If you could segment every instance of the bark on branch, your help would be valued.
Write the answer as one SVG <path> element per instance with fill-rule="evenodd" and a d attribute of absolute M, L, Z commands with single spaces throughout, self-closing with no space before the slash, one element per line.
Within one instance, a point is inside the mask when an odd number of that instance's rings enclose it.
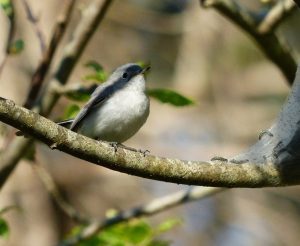
<path fill-rule="evenodd" d="M 279 186 L 300 184 L 300 167 L 298 163 L 300 159 L 300 104 L 300 69 L 298 69 L 297 75 L 289 97 L 275 124 L 261 135 L 257 143 L 246 152 L 227 160 L 223 158 L 215 158 L 211 161 L 188 161 L 159 157 L 150 155 L 144 156 L 142 154 L 120 148 L 116 152 L 108 143 L 96 141 L 68 130 L 62 127 L 32 111 L 16 105 L 12 101 L 2 98 L 0 101 L 0 120 L 45 143 L 50 146 L 79 158 L 110 169 L 146 178 L 182 184 L 206 186 L 231 187 L 256 187 Z"/>
<path fill-rule="evenodd" d="M 273 7 L 262 21 L 257 20 L 256 16 L 246 8 L 234 0 L 199 0 L 204 7 L 213 8 L 226 17 L 238 26 L 245 32 L 250 35 L 267 57 L 269 59 L 279 68 L 287 80 L 289 84 L 292 84 L 297 65 L 289 46 L 285 43 L 275 34 L 274 30 L 290 11 L 295 9 L 292 4 L 286 7 L 282 12 L 279 3 Z"/>
<path fill-rule="evenodd" d="M 35 110 L 39 112 L 43 115 L 48 115 L 59 98 L 59 95 L 53 91 L 53 86 L 57 88 L 57 84 L 65 85 L 68 79 L 85 47 L 92 36 L 98 28 L 97 28 L 102 21 L 113 0 L 93 0 L 84 10 L 80 21 L 74 31 L 73 37 L 64 49 L 64 53 L 58 66 L 55 70 L 55 74 L 48 83 L 50 88 L 46 89 L 41 100 L 37 100 Z M 0 154 L 0 190 L 3 185 L 14 169 L 19 161 L 30 147 L 33 142 L 31 139 L 26 139 L 16 138 L 10 144 L 5 152 Z"/>

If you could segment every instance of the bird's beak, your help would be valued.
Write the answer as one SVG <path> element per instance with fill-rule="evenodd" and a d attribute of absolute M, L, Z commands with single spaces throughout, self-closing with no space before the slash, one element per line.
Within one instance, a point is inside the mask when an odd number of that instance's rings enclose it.
<path fill-rule="evenodd" d="M 150 72 L 151 67 L 152 66 L 146 66 L 146 67 L 142 69 L 141 74 L 146 74 L 149 70 Z"/>

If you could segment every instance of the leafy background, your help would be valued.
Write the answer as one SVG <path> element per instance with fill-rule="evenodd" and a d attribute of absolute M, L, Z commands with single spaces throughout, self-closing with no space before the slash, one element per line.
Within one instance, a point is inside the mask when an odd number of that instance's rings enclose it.
<path fill-rule="evenodd" d="M 267 61 L 251 40 L 229 22 L 213 11 L 200 8 L 198 1 L 170 0 L 155 1 L 145 0 L 115 1 L 107 17 L 90 43 L 71 78 L 69 83 L 91 85 L 96 81 L 102 81 L 115 67 L 128 62 L 151 61 L 152 70 L 147 79 L 148 91 L 152 96 L 150 117 L 139 133 L 125 144 L 142 149 L 148 149 L 155 155 L 186 159 L 209 159 L 216 155 L 227 157 L 239 152 L 256 140 L 259 132 L 269 126 L 278 112 L 289 89 L 279 71 Z M 122 238 L 121 231 L 142 230 L 140 243 L 155 241 L 166 242 L 173 245 L 297 245 L 300 239 L 299 187 L 257 190 L 241 189 L 231 190 L 205 200 L 170 210 L 145 220 L 141 219 L 109 229 L 91 240 L 97 241 Z M 184 190 L 190 187 L 148 180 L 122 174 L 91 165 L 56 151 L 51 151 L 43 145 L 36 145 L 35 159 L 50 171 L 66 198 L 77 210 L 91 217 L 103 218 L 108 209 L 124 210 L 178 190 Z M 23 160 L 1 192 L 0 208 L 5 209 L 11 204 L 20 208 L 0 215 L 0 245 L 6 245 L 28 245 L 52 245 L 60 239 L 79 229 L 55 204 L 46 191 L 27 159 Z M 23 103 L 29 86 L 30 76 L 40 60 L 40 49 L 32 26 L 27 20 L 22 6 L 17 1 L 16 8 L 17 33 L 10 52 L 17 54 L 10 57 L 0 79 L 0 95 L 14 100 L 19 104 Z M 47 39 L 50 35 L 53 22 L 61 8 L 61 0 L 46 1 L 30 0 Z M 69 118 L 89 98 L 85 93 L 74 94 L 70 93 L 60 100 L 50 119 Z M 299 11 L 279 29 L 290 45 L 300 44 L 298 27 Z M 162 223 L 166 223 L 171 219 L 183 221 L 161 234 L 155 234 Z M 70 29 L 63 42 L 69 41 L 81 11 L 77 9 Z M 167 97 L 172 99 L 175 104 L 192 104 L 186 107 L 175 107 L 167 103 L 161 103 L 157 97 L 163 100 Z M 4 36 L 7 27 L 5 18 L 0 14 L 0 37 Z M 244 1 L 254 9 L 262 6 L 258 1 Z M 177 95 L 169 97 L 171 89 L 186 98 Z M 0 137 L 0 148 L 5 149 L 5 143 Z M 133 233 L 133 238 L 127 239 L 132 243 L 138 233 Z M 81 6 L 89 1 L 80 0 Z M 1 49 L 5 46 L 0 38 Z M 1 4 L 9 1 L 0 0 Z"/>

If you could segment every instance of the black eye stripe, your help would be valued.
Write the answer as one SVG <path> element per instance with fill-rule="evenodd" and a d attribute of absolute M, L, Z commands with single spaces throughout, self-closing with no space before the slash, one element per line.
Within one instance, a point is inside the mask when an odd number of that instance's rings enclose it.
<path fill-rule="evenodd" d="M 126 73 L 123 73 L 122 78 L 126 79 L 128 77 L 128 73 L 124 72 Z"/>

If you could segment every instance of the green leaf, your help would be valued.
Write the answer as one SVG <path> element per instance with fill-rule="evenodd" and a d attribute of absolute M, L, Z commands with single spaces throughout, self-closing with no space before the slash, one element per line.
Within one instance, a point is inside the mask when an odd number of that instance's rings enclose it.
<path fill-rule="evenodd" d="M 166 232 L 174 227 L 174 226 L 179 224 L 179 219 L 170 219 L 162 223 L 156 228 L 151 227 L 147 220 L 141 219 L 134 219 L 129 221 L 124 222 L 105 228 L 98 234 L 94 235 L 90 238 L 79 243 L 78 246 L 129 246 L 133 245 L 138 246 L 169 246 L 171 243 L 171 241 L 163 240 L 156 238 L 159 234 Z M 85 228 L 81 226 L 77 226 L 72 229 L 70 236 L 75 236 L 79 234 Z"/>
<path fill-rule="evenodd" d="M 10 19 L 13 18 L 14 12 L 13 13 L 13 8 L 12 4 L 10 0 L 0 0 L 0 4 L 1 8 L 5 11 L 4 12 Z"/>
<path fill-rule="evenodd" d="M 185 106 L 194 104 L 194 101 L 172 90 L 168 89 L 158 88 L 154 88 L 156 89 L 147 89 L 147 93 L 149 96 L 154 98 L 163 103 L 168 103 L 175 106 Z"/>
<path fill-rule="evenodd" d="M 95 74 L 90 74 L 83 77 L 83 80 L 87 81 L 91 81 L 101 83 L 105 82 L 107 78 L 107 75 L 104 73 L 97 73 Z"/>
<path fill-rule="evenodd" d="M 70 104 L 72 105 L 69 105 L 66 109 L 64 113 L 64 119 L 70 119 L 75 117 L 78 113 L 80 109 L 80 107 L 79 106 L 75 104 Z"/>
<path fill-rule="evenodd" d="M 151 63 L 148 61 L 139 61 L 135 63 L 138 64 L 140 67 L 145 68 L 151 66 Z"/>
<path fill-rule="evenodd" d="M 127 237 L 129 242 L 136 244 L 140 243 L 152 235 L 152 229 L 149 224 L 144 221 L 140 220 L 142 221 L 138 221 L 138 223 L 134 225 L 128 227 L 126 231 Z"/>
<path fill-rule="evenodd" d="M 77 91 L 74 91 L 70 92 L 64 95 L 68 98 L 75 101 L 84 102 L 88 101 L 90 97 L 90 94 L 86 92 Z"/>
<path fill-rule="evenodd" d="M 163 240 L 155 240 L 151 241 L 148 245 L 147 243 L 147 246 L 167 246 L 171 245 L 171 241 Z"/>
<path fill-rule="evenodd" d="M 4 237 L 2 238 L 7 239 L 9 235 L 9 227 L 6 221 L 2 218 L 0 218 L 0 237 Z"/>
<path fill-rule="evenodd" d="M 104 70 L 102 65 L 101 65 L 97 62 L 93 60 L 89 61 L 85 64 L 85 68 L 86 67 L 93 69 L 95 72 L 99 73 L 97 72 L 103 72 Z"/>
<path fill-rule="evenodd" d="M 105 81 L 107 79 L 107 75 L 104 70 L 102 66 L 103 65 L 101 65 L 95 61 L 91 60 L 92 61 L 88 61 L 85 65 L 85 67 L 92 69 L 95 73 L 87 75 L 83 77 L 83 80 L 88 81 L 93 81 L 100 82 L 100 83 Z"/>
<path fill-rule="evenodd" d="M 182 224 L 182 220 L 177 218 L 173 218 L 169 219 L 165 221 L 158 225 L 157 229 L 159 233 L 163 233 L 168 231 L 174 228 L 174 227 L 179 225 Z"/>
<path fill-rule="evenodd" d="M 22 52 L 25 46 L 25 44 L 23 40 L 21 39 L 17 39 L 19 40 L 14 41 L 11 45 L 9 49 L 9 53 L 12 54 L 18 54 Z"/>

